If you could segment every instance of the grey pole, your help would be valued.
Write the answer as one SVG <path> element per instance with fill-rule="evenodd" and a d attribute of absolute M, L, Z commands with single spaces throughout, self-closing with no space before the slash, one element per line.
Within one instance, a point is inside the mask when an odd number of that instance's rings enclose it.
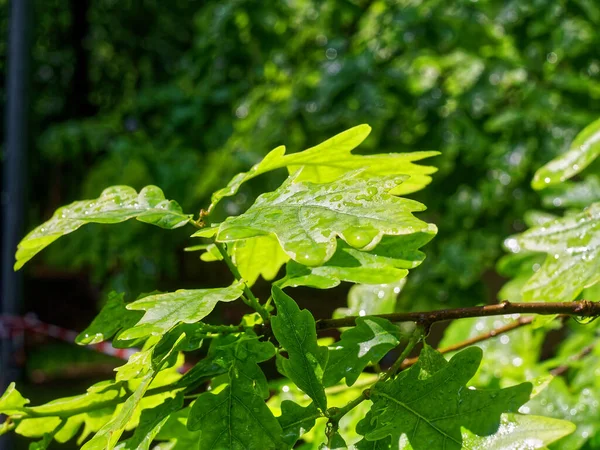
<path fill-rule="evenodd" d="M 30 0 L 12 0 L 10 7 L 6 85 L 5 134 L 2 196 L 1 194 L 2 216 L 2 234 L 1 285 L 0 314 L 14 315 L 20 313 L 22 282 L 20 274 L 13 272 L 14 253 L 22 231 L 26 184 L 25 177 L 27 146 L 28 95 L 29 63 L 29 36 Z M 9 338 L 0 341 L 0 393 L 4 391 L 9 383 L 15 379 L 18 373 L 14 358 L 15 343 Z M 13 448 L 5 435 L 0 440 L 0 450 L 8 450 Z"/>

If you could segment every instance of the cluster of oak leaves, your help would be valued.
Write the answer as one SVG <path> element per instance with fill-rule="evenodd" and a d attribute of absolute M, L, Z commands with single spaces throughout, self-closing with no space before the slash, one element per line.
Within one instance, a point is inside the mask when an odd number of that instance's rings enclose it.
<path fill-rule="evenodd" d="M 247 172 L 236 175 L 226 187 L 214 193 L 210 207 L 196 220 L 152 185 L 138 192 L 127 186 L 108 187 L 98 199 L 75 202 L 56 211 L 52 218 L 28 234 L 18 246 L 15 270 L 60 237 L 88 223 L 117 223 L 133 218 L 168 230 L 190 224 L 199 228 L 192 236 L 211 240 L 187 250 L 205 250 L 200 257 L 206 261 L 225 260 L 236 280 L 228 287 L 149 294 L 126 304 L 123 294 L 112 293 L 97 317 L 77 339 L 83 345 L 113 339 L 113 346 L 141 348 L 126 364 L 116 369 L 115 379 L 94 384 L 83 394 L 32 407 L 12 383 L 0 399 L 0 413 L 7 416 L 0 433 L 12 431 L 33 439 L 30 449 L 45 450 L 52 441 L 62 443 L 76 438 L 84 450 L 117 449 L 283 449 L 287 448 L 428 449 L 535 449 L 549 446 L 574 449 L 600 442 L 597 384 L 600 356 L 592 349 L 584 362 L 567 357 L 595 341 L 596 327 L 537 317 L 532 325 L 456 353 L 448 360 L 425 342 L 417 363 L 404 371 L 378 373 L 379 363 L 391 350 L 416 343 L 418 328 L 399 326 L 374 315 L 392 312 L 406 275 L 425 258 L 419 249 L 436 235 L 437 228 L 412 215 L 426 208 L 420 203 L 401 197 L 427 186 L 435 169 L 414 162 L 437 155 L 434 151 L 361 156 L 351 153 L 368 135 L 371 127 L 360 125 L 302 152 L 286 155 L 283 147 L 276 148 Z M 514 301 L 569 301 L 581 297 L 600 300 L 600 182 L 597 157 L 600 153 L 600 124 L 597 120 L 578 135 L 568 151 L 539 170 L 532 181 L 533 189 L 548 189 L 565 212 L 562 217 L 534 210 L 526 219 L 531 229 L 505 241 L 508 254 L 499 264 L 499 271 L 512 278 L 500 294 Z M 344 329 L 338 341 L 317 338 L 315 319 L 283 290 L 301 286 L 327 290 L 344 282 L 356 283 L 349 293 L 348 307 L 335 313 L 341 316 L 358 316 L 353 327 Z M 262 194 L 245 213 L 210 225 L 211 214 L 222 199 L 236 194 L 243 183 L 268 171 L 286 168 L 290 176 L 277 190 Z M 452 344 L 513 321 L 515 317 L 460 319 L 447 328 L 442 344 Z M 219 302 L 244 301 L 257 312 L 245 316 L 239 325 L 215 325 L 203 322 Z M 546 332 L 562 326 L 566 337 L 552 360 L 538 361 Z M 250 290 L 259 277 L 272 281 L 272 296 L 261 301 Z M 203 348 L 206 356 L 183 375 L 184 353 Z M 268 382 L 259 364 L 274 359 L 281 378 Z M 568 377 L 553 377 L 548 370 L 561 364 L 572 366 Z M 285 276 L 277 279 L 285 264 Z"/>

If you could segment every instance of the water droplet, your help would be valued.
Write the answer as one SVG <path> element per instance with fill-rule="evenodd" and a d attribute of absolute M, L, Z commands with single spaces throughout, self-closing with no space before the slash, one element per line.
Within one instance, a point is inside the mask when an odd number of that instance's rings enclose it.
<path fill-rule="evenodd" d="M 369 227 L 359 228 L 361 227 L 351 227 L 343 232 L 343 238 L 347 243 L 353 247 L 361 249 L 369 245 L 374 239 L 378 235 L 378 231 L 373 228 Z"/>
<path fill-rule="evenodd" d="M 512 361 L 513 366 L 518 367 L 520 367 L 523 363 L 523 359 L 519 357 L 514 357 Z"/>
<path fill-rule="evenodd" d="M 547 54 L 547 61 L 552 64 L 556 63 L 558 59 L 557 53 L 551 52 Z"/>
<path fill-rule="evenodd" d="M 551 180 L 550 177 L 545 177 L 544 179 L 544 183 L 549 184 Z"/>

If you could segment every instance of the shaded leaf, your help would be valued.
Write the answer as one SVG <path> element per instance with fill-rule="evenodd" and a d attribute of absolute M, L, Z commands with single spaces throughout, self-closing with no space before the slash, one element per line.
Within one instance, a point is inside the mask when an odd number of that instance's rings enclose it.
<path fill-rule="evenodd" d="M 394 193 L 398 195 L 409 193 L 421 189 L 431 181 L 430 175 L 436 171 L 435 167 L 417 165 L 413 162 L 440 154 L 436 151 L 371 155 L 370 156 L 356 155 L 350 153 L 370 134 L 371 126 L 364 124 L 352 128 L 341 133 L 312 148 L 293 154 L 285 155 L 285 146 L 279 146 L 266 155 L 263 160 L 252 167 L 248 172 L 237 174 L 226 187 L 214 193 L 212 197 L 213 206 L 224 197 L 234 195 L 243 183 L 261 174 L 280 168 L 287 167 L 290 174 L 301 168 L 303 172 L 298 181 L 309 181 L 321 183 L 330 182 L 349 172 L 359 169 L 368 168 L 361 176 L 368 177 L 403 174 L 410 175 L 410 179 Z"/>
<path fill-rule="evenodd" d="M 246 337 L 238 338 L 227 336 L 212 350 L 217 354 L 223 354 L 226 359 L 232 359 L 228 374 L 228 385 L 216 395 L 209 392 L 200 395 L 191 408 L 187 424 L 191 431 L 200 431 L 199 450 L 228 448 L 235 449 L 259 448 L 263 449 L 279 449 L 284 447 L 281 435 L 282 431 L 279 423 L 264 401 L 269 395 L 266 379 L 257 363 L 272 358 L 275 352 L 273 345 L 267 342 L 260 342 L 254 337 Z"/>
<path fill-rule="evenodd" d="M 331 258 L 335 252 L 338 235 L 351 246 L 361 250 L 373 250 L 384 235 L 403 235 L 419 232 L 431 233 L 433 227 L 415 218 L 410 212 L 424 210 L 424 206 L 417 202 L 388 194 L 407 177 L 396 176 L 362 179 L 358 171 L 337 180 L 323 185 L 309 182 L 295 182 L 294 176 L 289 178 L 276 191 L 259 196 L 255 203 L 242 215 L 229 218 L 218 226 L 217 241 L 230 242 L 263 235 L 274 234 L 287 254 L 296 261 L 307 266 L 318 266 Z M 198 231 L 194 236 L 209 236 L 215 233 L 215 228 Z"/>
<path fill-rule="evenodd" d="M 457 354 L 448 362 L 442 363 L 440 358 L 428 357 L 430 361 L 437 361 L 438 367 L 428 367 L 428 377 L 424 378 L 421 372 L 421 363 L 416 364 L 393 380 L 376 384 L 371 390 L 372 409 L 359 425 L 367 440 L 379 440 L 391 435 L 393 440 L 400 439 L 402 434 L 406 434 L 410 443 L 415 450 L 436 448 L 455 449 L 462 449 L 462 439 L 461 426 L 478 435 L 489 435 L 498 431 L 501 413 L 515 411 L 530 398 L 531 385 L 526 383 L 506 389 L 481 391 L 467 388 L 466 384 L 475 373 L 482 358 L 482 351 L 474 346 Z M 435 352 L 431 347 L 425 346 L 422 353 Z"/>
<path fill-rule="evenodd" d="M 319 446 L 319 450 L 344 450 L 348 448 L 347 444 L 340 434 L 337 430 L 330 438 L 328 443 L 324 443 Z"/>
<path fill-rule="evenodd" d="M 327 409 L 327 401 L 322 381 L 328 355 L 327 348 L 318 346 L 314 318 L 308 310 L 300 310 L 293 299 L 274 285 L 272 291 L 273 299 L 277 309 L 277 315 L 272 318 L 272 330 L 277 340 L 288 353 L 288 357 L 280 361 L 285 376 L 289 378 L 314 401 L 317 406 L 323 411 Z"/>
<path fill-rule="evenodd" d="M 77 336 L 76 342 L 81 345 L 86 345 L 95 344 L 110 339 L 118 332 L 123 329 L 129 328 L 139 321 L 142 316 L 140 312 L 127 310 L 123 292 L 119 294 L 114 291 L 110 293 L 107 301 L 90 325 Z"/>
<path fill-rule="evenodd" d="M 572 177 L 583 170 L 597 158 L 600 154 L 600 119 L 589 125 L 576 136 L 568 151 L 548 163 L 536 171 L 531 184 L 534 189 L 539 190 L 562 182 Z"/>
<path fill-rule="evenodd" d="M 572 301 L 585 288 L 591 286 L 600 281 L 600 203 L 595 203 L 579 214 L 563 217 L 528 230 L 514 238 L 518 246 L 522 249 L 538 252 L 544 252 L 548 254 L 542 266 L 529 280 L 523 288 L 522 293 L 525 301 Z"/>
<path fill-rule="evenodd" d="M 200 321 L 212 311 L 218 302 L 230 302 L 239 298 L 243 292 L 239 284 L 224 288 L 185 290 L 180 290 L 170 293 L 149 296 L 126 305 L 128 310 L 142 310 L 146 312 L 140 321 L 133 327 L 121 333 L 120 339 L 132 339 L 153 334 L 163 334 L 179 323 L 194 323 Z"/>
<path fill-rule="evenodd" d="M 339 341 L 329 348 L 328 359 L 323 378 L 323 385 L 332 386 L 345 377 L 347 386 L 352 386 L 366 366 L 372 363 L 376 363 L 391 350 L 400 344 L 401 334 L 400 329 L 387 320 L 375 317 L 361 317 L 356 319 L 356 326 L 343 332 Z"/>
<path fill-rule="evenodd" d="M 36 254 L 62 236 L 68 234 L 89 223 L 119 223 L 132 218 L 167 229 L 173 229 L 184 225 L 191 219 L 191 215 L 184 214 L 177 202 L 165 199 L 162 190 L 155 186 L 148 186 L 142 189 L 139 194 L 133 188 L 126 186 L 114 186 L 104 190 L 99 198 L 92 200 L 81 200 L 60 208 L 55 212 L 51 219 L 31 231 L 19 244 L 16 255 L 15 270 L 19 269 Z"/>
<path fill-rule="evenodd" d="M 277 419 L 283 431 L 283 440 L 291 449 L 299 438 L 305 433 L 314 427 L 316 419 L 323 416 L 313 403 L 305 407 L 303 407 L 290 400 L 286 400 L 281 403 L 281 414 Z"/>

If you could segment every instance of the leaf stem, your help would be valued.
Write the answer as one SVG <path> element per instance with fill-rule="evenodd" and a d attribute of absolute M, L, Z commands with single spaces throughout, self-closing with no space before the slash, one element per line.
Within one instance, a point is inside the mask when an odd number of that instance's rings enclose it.
<path fill-rule="evenodd" d="M 393 365 L 381 376 L 376 378 L 376 382 L 383 382 L 394 375 L 399 370 L 402 363 L 425 334 L 425 326 L 418 324 L 401 354 Z M 329 420 L 328 424 L 331 430 L 328 435 L 330 436 L 338 429 L 338 424 L 342 417 L 361 403 L 370 397 L 370 389 L 365 389 L 358 397 L 351 401 L 341 408 L 330 408 L 327 412 L 329 416 Z"/>
<path fill-rule="evenodd" d="M 237 281 L 243 282 L 244 289 L 243 287 L 244 295 L 242 298 L 248 305 L 259 313 L 265 324 L 269 324 L 270 317 L 268 312 L 258 300 L 244 281 L 238 269 L 233 262 L 227 251 L 225 244 L 215 241 L 213 242 L 223 258 L 224 261 Z"/>
<path fill-rule="evenodd" d="M 400 355 L 390 368 L 382 375 L 380 380 L 381 382 L 385 381 L 390 378 L 394 377 L 395 375 L 400 369 L 404 360 L 408 357 L 410 353 L 413 349 L 423 337 L 425 334 L 426 327 L 422 324 L 418 324 L 411 336 L 407 344 L 403 350 Z"/>

